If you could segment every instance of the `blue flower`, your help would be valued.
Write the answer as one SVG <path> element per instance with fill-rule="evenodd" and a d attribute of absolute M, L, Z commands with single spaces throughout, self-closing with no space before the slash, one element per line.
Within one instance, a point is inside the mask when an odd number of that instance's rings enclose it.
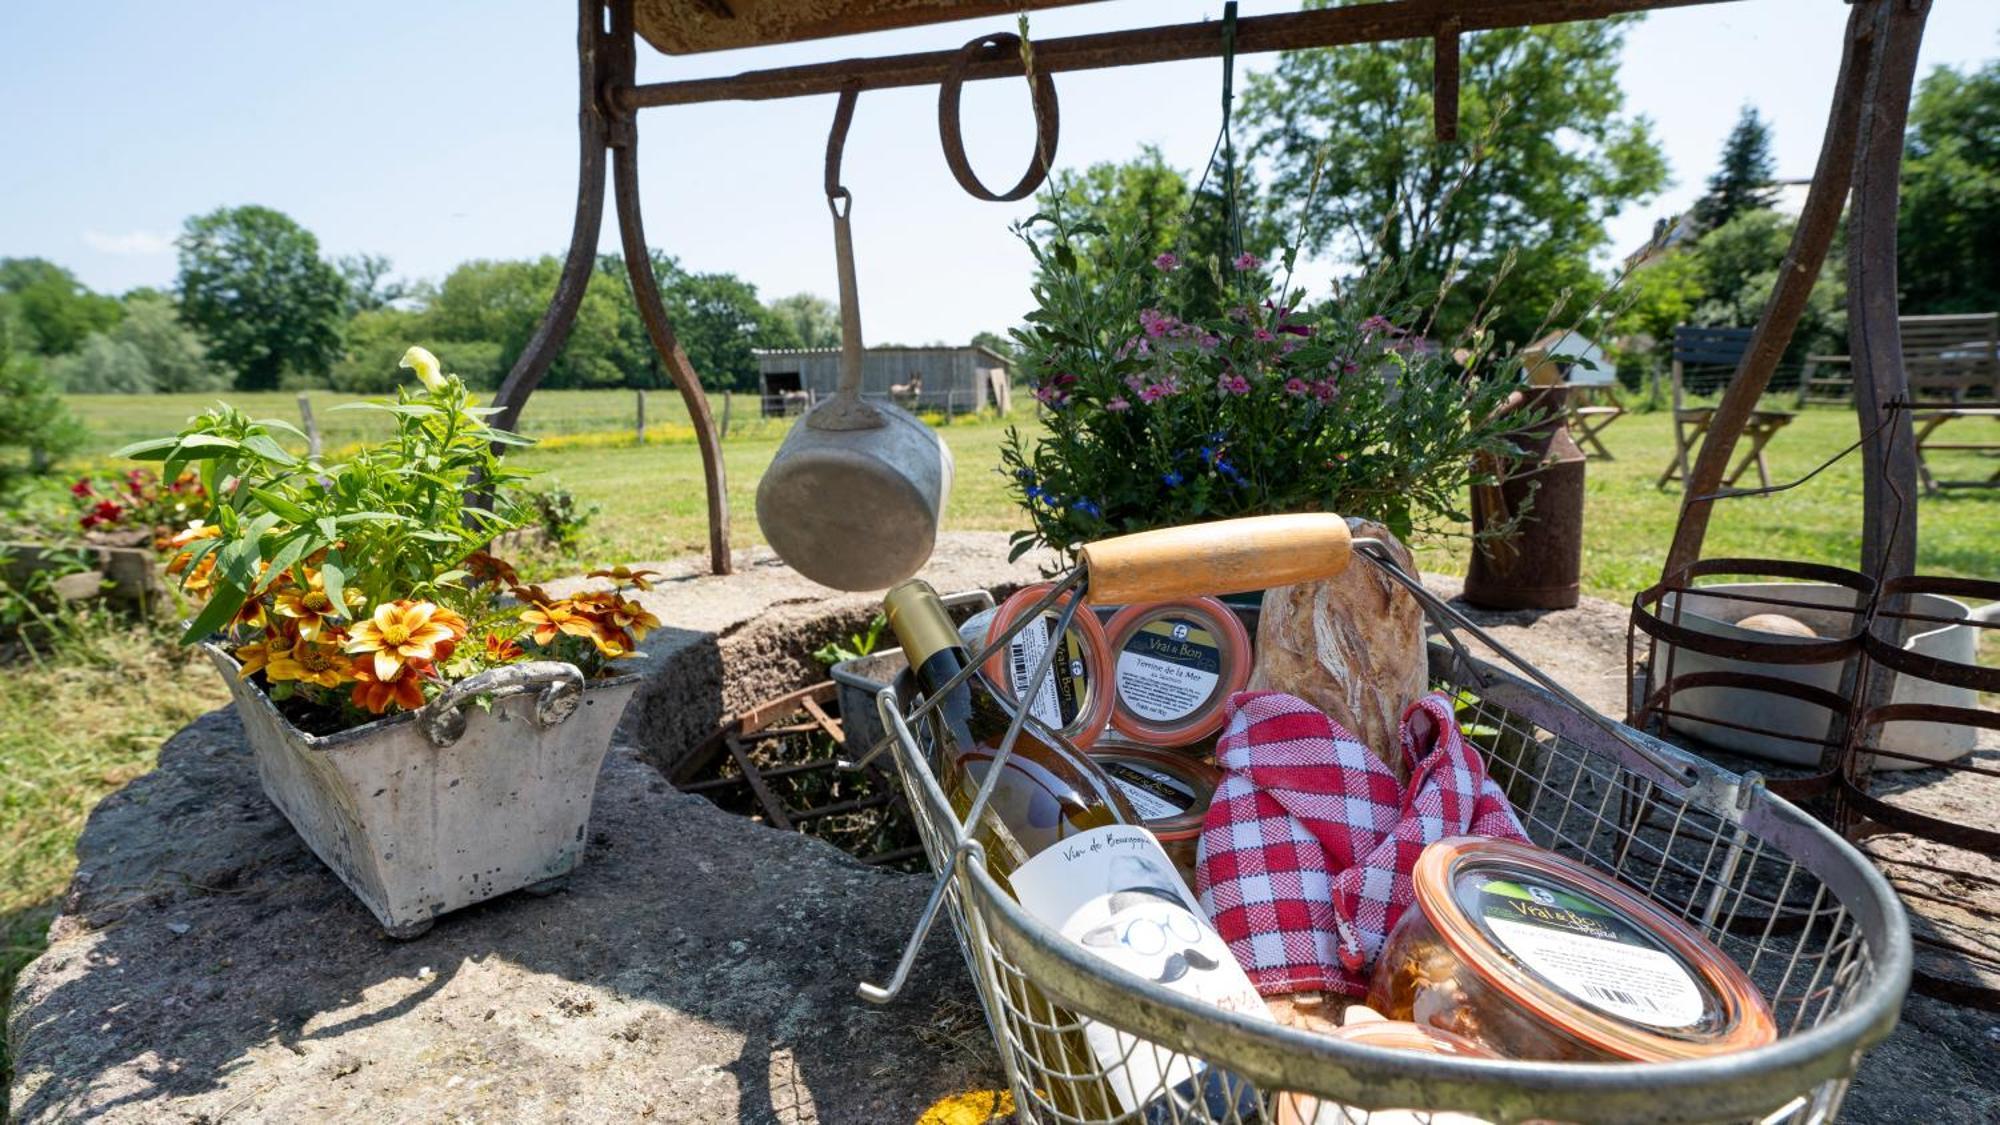
<path fill-rule="evenodd" d="M 1102 517 L 1101 508 L 1095 503 L 1087 499 L 1079 498 L 1070 506 L 1075 510 L 1083 512 L 1093 517 Z"/>
<path fill-rule="evenodd" d="M 1162 481 L 1169 487 L 1178 487 L 1183 483 L 1184 477 L 1177 471 L 1170 471 L 1162 475 Z"/>
<path fill-rule="evenodd" d="M 1017 479 L 1025 483 L 1032 483 L 1035 479 L 1035 475 L 1031 469 L 1024 467 L 1015 470 L 1014 474 Z"/>

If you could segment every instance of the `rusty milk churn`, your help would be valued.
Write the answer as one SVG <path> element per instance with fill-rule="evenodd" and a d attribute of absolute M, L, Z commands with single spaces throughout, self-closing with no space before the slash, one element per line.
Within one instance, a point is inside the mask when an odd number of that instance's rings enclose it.
<path fill-rule="evenodd" d="M 1544 416 L 1514 436 L 1524 455 L 1510 464 L 1499 466 L 1502 483 L 1473 487 L 1472 518 L 1475 535 L 1507 523 L 1525 510 L 1525 515 L 1510 533 L 1475 541 L 1462 598 L 1475 606 L 1499 609 L 1548 609 L 1573 607 L 1578 603 L 1584 507 L 1585 458 L 1569 434 L 1564 409 L 1568 389 L 1557 386 L 1528 388 L 1513 395 L 1502 411 Z"/>

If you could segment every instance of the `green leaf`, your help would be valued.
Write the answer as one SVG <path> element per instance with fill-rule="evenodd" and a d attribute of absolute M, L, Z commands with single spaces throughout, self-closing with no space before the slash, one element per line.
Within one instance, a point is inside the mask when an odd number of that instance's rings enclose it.
<path fill-rule="evenodd" d="M 252 434 L 243 440 L 242 447 L 269 461 L 282 465 L 289 466 L 298 464 L 298 459 L 284 449 L 271 437 L 261 434 Z"/>
<path fill-rule="evenodd" d="M 179 437 L 167 437 L 141 441 L 126 445 L 113 453 L 111 458 L 153 461 L 166 459 L 180 443 Z"/>
<path fill-rule="evenodd" d="M 252 423 L 255 426 L 282 431 L 296 437 L 302 441 L 309 441 L 307 435 L 291 424 L 281 419 L 268 418 L 266 419 L 259 419 Z"/>
<path fill-rule="evenodd" d="M 309 532 L 294 534 L 283 543 L 272 560 L 263 585 L 266 590 L 280 578 L 311 550 L 317 546 L 317 542 Z"/>
<path fill-rule="evenodd" d="M 248 491 L 270 511 L 277 514 L 289 523 L 302 527 L 314 523 L 314 518 L 309 511 L 269 489 L 260 487 L 252 487 Z"/>
<path fill-rule="evenodd" d="M 324 591 L 339 616 L 344 618 L 348 616 L 348 610 L 344 595 L 346 574 L 331 555 L 321 566 L 321 573 Z"/>
<path fill-rule="evenodd" d="M 396 523 L 410 523 L 415 522 L 411 517 L 391 512 L 370 510 L 340 515 L 334 519 L 336 524 L 344 526 L 355 523 L 381 522 Z"/>
<path fill-rule="evenodd" d="M 320 516 L 315 522 L 320 532 L 330 541 L 338 537 L 337 520 L 331 516 Z"/>
<path fill-rule="evenodd" d="M 208 639 L 232 619 L 247 599 L 246 591 L 226 582 L 217 584 L 209 601 L 191 623 L 180 639 L 180 644 L 189 645 Z"/>

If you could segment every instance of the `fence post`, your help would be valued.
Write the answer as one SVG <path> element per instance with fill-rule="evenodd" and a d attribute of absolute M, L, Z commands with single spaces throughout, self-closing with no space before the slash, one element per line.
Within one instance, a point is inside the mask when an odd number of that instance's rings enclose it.
<path fill-rule="evenodd" d="M 733 392 L 725 390 L 723 394 L 724 399 L 720 427 L 720 436 L 724 441 L 728 438 L 731 426 L 733 403 Z"/>
<path fill-rule="evenodd" d="M 636 390 L 636 444 L 643 445 L 646 441 L 646 391 L 641 388 Z"/>
<path fill-rule="evenodd" d="M 955 404 L 955 387 L 947 386 L 945 397 L 944 423 L 949 426 L 953 420 Z"/>
<path fill-rule="evenodd" d="M 302 427 L 307 437 L 309 459 L 318 460 L 322 450 L 321 436 L 317 428 L 309 397 L 305 392 L 298 392 L 297 402 L 302 422 Z"/>

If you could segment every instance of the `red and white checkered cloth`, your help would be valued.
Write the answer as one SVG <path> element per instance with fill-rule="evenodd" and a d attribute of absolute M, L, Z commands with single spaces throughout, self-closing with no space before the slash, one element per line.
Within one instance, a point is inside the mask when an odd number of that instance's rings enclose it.
<path fill-rule="evenodd" d="M 1310 704 L 1281 692 L 1243 692 L 1230 698 L 1226 731 L 1218 746 L 1218 762 L 1226 773 L 1203 822 L 1197 873 L 1199 900 L 1254 984 L 1266 995 L 1325 990 L 1358 997 L 1367 991 L 1367 971 L 1393 926 L 1414 899 L 1411 871 L 1421 850 L 1441 837 L 1470 834 L 1527 841 L 1503 791 L 1488 777 L 1479 752 L 1459 731 L 1449 699 L 1439 692 L 1423 696 L 1405 711 L 1399 730 L 1401 752 L 1412 769 L 1406 786 L 1353 735 Z"/>

